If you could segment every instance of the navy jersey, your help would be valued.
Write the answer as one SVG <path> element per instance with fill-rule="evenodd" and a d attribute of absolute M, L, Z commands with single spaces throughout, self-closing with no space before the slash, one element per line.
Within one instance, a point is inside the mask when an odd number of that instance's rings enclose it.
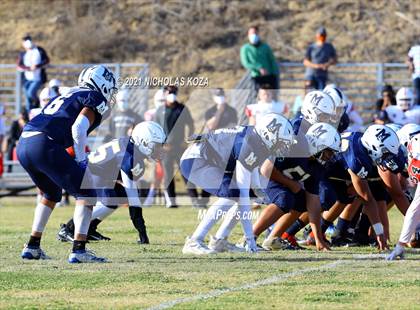
<path fill-rule="evenodd" d="M 66 148 L 73 145 L 72 131 L 71 129 L 73 124 L 83 108 L 87 107 L 92 109 L 95 113 L 95 120 L 87 132 L 89 133 L 98 127 L 102 120 L 109 115 L 109 108 L 104 97 L 100 92 L 84 88 L 75 87 L 63 96 L 59 96 L 50 101 L 42 110 L 40 114 L 35 117 L 24 127 L 24 131 L 39 131 L 44 133 L 50 137 L 54 142 L 62 145 Z"/>
<path fill-rule="evenodd" d="M 301 135 L 301 134 L 305 135 L 310 127 L 311 127 L 311 124 L 305 119 L 301 113 L 299 113 L 296 117 L 291 120 L 291 124 L 292 124 L 295 135 Z"/>
<path fill-rule="evenodd" d="M 299 182 L 303 182 L 305 190 L 312 194 L 319 195 L 319 183 L 322 177 L 323 167 L 315 160 L 310 160 L 307 158 L 296 158 L 291 157 L 287 158 L 277 158 L 274 163 L 274 167 L 281 173 L 289 178 Z"/>
<path fill-rule="evenodd" d="M 146 157 L 134 146 L 129 137 L 123 137 L 125 138 L 116 139 L 102 145 L 95 150 L 95 152 L 90 153 L 88 157 L 89 163 L 89 169 L 92 174 L 99 176 L 104 183 L 114 185 L 116 180 L 122 181 L 124 182 L 123 176 L 125 175 L 131 181 L 136 182 L 143 176 L 145 167 L 144 162 Z M 126 187 L 132 186 L 131 184 L 127 184 Z"/>
<path fill-rule="evenodd" d="M 347 171 L 349 169 L 361 178 L 365 179 L 375 170 L 374 165 L 367 151 L 363 146 L 361 142 L 362 133 L 356 132 L 350 132 L 342 134 L 341 152 L 336 155 L 336 161 L 328 168 L 328 176 L 331 178 L 336 178 L 344 180 L 351 180 L 350 176 Z"/>
<path fill-rule="evenodd" d="M 230 129 L 218 129 L 206 135 L 206 141 L 212 148 L 206 152 L 213 152 L 216 154 L 205 154 L 210 158 L 223 169 L 228 172 L 233 172 L 236 167 L 236 161 L 239 161 L 247 170 L 251 171 L 255 168 L 260 166 L 269 156 L 269 151 L 255 130 L 253 126 L 240 126 Z"/>

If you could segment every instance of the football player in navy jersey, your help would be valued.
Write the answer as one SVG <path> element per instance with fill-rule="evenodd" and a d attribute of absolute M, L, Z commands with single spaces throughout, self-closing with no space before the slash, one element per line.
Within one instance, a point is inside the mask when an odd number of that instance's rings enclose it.
<path fill-rule="evenodd" d="M 265 189 L 267 206 L 253 227 L 254 235 L 258 236 L 266 229 L 275 222 L 277 222 L 270 235 L 263 243 L 264 249 L 272 249 L 277 247 L 277 243 L 280 241 L 277 237 L 281 235 L 291 222 L 297 219 L 302 212 L 308 211 L 309 221 L 316 232 L 316 242 L 318 250 L 329 249 L 322 237 L 320 227 L 320 213 L 319 184 L 325 164 L 333 158 L 335 153 L 340 150 L 340 136 L 335 128 L 329 124 L 323 123 L 319 123 L 311 126 L 305 135 L 305 140 L 299 141 L 292 149 L 288 158 L 276 158 L 274 162 L 270 161 L 265 162 L 261 170 L 263 175 L 269 179 L 267 188 Z M 299 154 L 306 152 L 307 156 L 294 157 L 296 147 L 300 148 Z"/>
<path fill-rule="evenodd" d="M 249 191 L 251 187 L 251 173 L 253 169 L 259 167 L 270 155 L 284 156 L 294 141 L 293 129 L 290 123 L 285 117 L 275 114 L 268 114 L 255 126 L 241 126 L 230 129 L 219 129 L 197 138 L 195 143 L 188 148 L 184 153 L 181 160 L 181 172 L 188 181 L 203 189 L 219 198 L 209 209 L 191 237 L 187 237 L 183 250 L 183 254 L 208 254 L 216 252 L 207 247 L 204 243 L 204 238 L 220 217 L 225 213 L 237 202 L 239 211 L 237 215 L 240 219 L 247 242 L 246 252 L 256 252 L 257 248 L 252 230 L 252 223 L 250 217 L 250 202 Z M 227 240 L 220 240 L 221 246 L 228 246 Z"/>
<path fill-rule="evenodd" d="M 397 159 L 399 148 L 399 141 L 395 132 L 391 129 L 382 125 L 372 125 L 362 134 L 357 132 L 353 133 L 346 133 L 342 135 L 342 151 L 337 155 L 337 160 L 330 168 L 328 172 L 328 178 L 334 188 L 337 199 L 336 203 L 343 209 L 346 205 L 351 203 L 357 194 L 364 204 L 364 212 L 368 217 L 375 232 L 378 245 L 381 250 L 385 249 L 387 245 L 384 233 L 384 229 L 379 215 L 377 203 L 368 182 L 368 178 L 377 168 L 394 171 L 398 168 Z M 337 224 L 337 230 L 342 232 L 347 230 L 349 222 L 339 221 Z M 349 185 L 354 186 L 354 194 L 349 189 Z M 335 237 L 339 240 L 339 235 Z"/>
<path fill-rule="evenodd" d="M 90 153 L 88 157 L 89 163 L 89 169 L 92 174 L 93 181 L 92 182 L 97 189 L 98 201 L 93 210 L 91 223 L 89 229 L 89 240 L 110 240 L 95 231 L 97 226 L 120 206 L 128 206 L 131 220 L 139 235 L 138 243 L 145 244 L 149 243 L 145 225 L 142 213 L 141 204 L 137 190 L 138 186 L 137 183 L 144 173 L 145 168 L 144 159 L 159 160 L 162 154 L 162 147 L 166 137 L 165 133 L 160 125 L 152 121 L 146 121 L 135 126 L 130 137 L 125 137 L 113 140 L 101 146 L 94 152 Z M 63 224 L 58 234 L 58 239 L 62 241 L 73 241 L 74 231 L 74 222 L 72 218 L 67 224 Z"/>
<path fill-rule="evenodd" d="M 72 252 L 69 257 L 69 263 L 90 262 L 106 262 L 104 258 L 95 256 L 91 251 L 86 251 L 85 244 L 92 211 L 92 205 L 96 203 L 96 192 L 87 186 L 82 185 L 82 181 L 89 184 L 89 173 L 85 173 L 87 163 L 85 149 L 88 134 L 98 127 L 103 119 L 109 115 L 117 89 L 114 74 L 106 66 L 98 65 L 83 70 L 79 76 L 78 85 L 63 96 L 56 97 L 45 106 L 39 115 L 33 118 L 24 128 L 17 150 L 18 159 L 36 185 L 43 193 L 43 197 L 36 207 L 32 231 L 29 241 L 24 248 L 21 256 L 25 259 L 44 259 L 49 257 L 43 252 L 40 246 L 42 234 L 56 203 L 60 202 L 63 188 L 76 197 L 76 205 L 74 214 L 75 224 L 75 235 Z M 74 146 L 75 160 L 66 152 L 66 148 Z"/>

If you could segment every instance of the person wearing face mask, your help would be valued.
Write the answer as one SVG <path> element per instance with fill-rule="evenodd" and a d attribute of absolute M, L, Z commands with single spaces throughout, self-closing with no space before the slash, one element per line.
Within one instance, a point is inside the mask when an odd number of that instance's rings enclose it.
<path fill-rule="evenodd" d="M 328 79 L 328 70 L 330 66 L 337 63 L 337 58 L 336 51 L 334 47 L 330 42 L 326 42 L 327 34 L 325 27 L 321 27 L 317 30 L 316 37 L 316 41 L 310 45 L 306 51 L 305 57 L 303 63 L 306 68 L 305 77 L 305 87 L 320 90 L 324 89 L 327 83 Z"/>
<path fill-rule="evenodd" d="M 206 122 L 205 126 L 207 130 L 215 130 L 221 128 L 226 128 L 236 126 L 238 122 L 237 114 L 236 110 L 229 105 L 226 101 L 225 94 L 223 88 L 217 88 L 214 93 L 213 98 L 214 105 L 206 110 L 204 117 Z"/>
<path fill-rule="evenodd" d="M 28 111 L 39 106 L 39 99 L 37 93 L 39 89 L 47 80 L 45 67 L 49 64 L 49 58 L 45 50 L 42 47 L 34 45 L 31 36 L 27 35 L 22 38 L 22 45 L 25 50 L 19 54 L 17 65 L 17 70 L 23 72 L 23 87 L 25 92 L 26 102 L 26 110 Z"/>
<path fill-rule="evenodd" d="M 158 123 L 164 130 L 167 138 L 164 145 L 165 153 L 162 160 L 162 166 L 164 174 L 164 192 L 167 208 L 177 208 L 174 176 L 175 174 L 174 168 L 175 162 L 178 166 L 183 153 L 186 148 L 185 143 L 185 129 L 188 128 L 187 136 L 191 136 L 194 132 L 194 123 L 190 112 L 188 108 L 177 100 L 178 86 L 171 85 L 164 88 L 165 101 L 164 105 L 160 106 L 156 111 L 154 121 Z M 193 186 L 188 186 L 188 193 L 192 200 L 194 207 L 199 207 L 198 195 L 196 190 Z"/>
<path fill-rule="evenodd" d="M 279 69 L 274 55 L 269 45 L 261 40 L 259 33 L 259 26 L 251 26 L 248 30 L 248 38 L 249 42 L 243 45 L 240 52 L 240 57 L 243 67 L 249 71 L 254 82 L 254 83 L 257 92 L 261 84 L 266 84 L 270 85 L 271 89 L 279 89 Z"/>
<path fill-rule="evenodd" d="M 112 118 L 110 122 L 110 129 L 109 127 L 111 137 L 107 137 L 107 140 L 116 139 L 129 136 L 131 132 L 135 125 L 143 121 L 143 119 L 135 112 L 129 108 L 129 93 L 127 89 L 122 89 L 117 93 L 116 98 L 116 108 L 113 112 Z"/>

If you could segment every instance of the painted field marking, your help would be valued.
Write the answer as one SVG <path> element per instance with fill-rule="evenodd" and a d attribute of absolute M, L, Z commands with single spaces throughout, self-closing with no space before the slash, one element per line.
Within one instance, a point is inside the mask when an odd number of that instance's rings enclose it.
<path fill-rule="evenodd" d="M 239 291 L 252 289 L 277 283 L 287 280 L 289 278 L 312 272 L 319 271 L 327 269 L 332 269 L 349 261 L 338 260 L 318 267 L 307 268 L 290 272 L 280 274 L 264 279 L 251 283 L 229 288 L 212 290 L 206 293 L 202 293 L 194 296 L 182 298 L 175 299 L 171 301 L 164 302 L 155 306 L 148 308 L 148 310 L 158 310 L 167 309 L 179 304 L 214 298 L 231 292 L 235 292 Z"/>

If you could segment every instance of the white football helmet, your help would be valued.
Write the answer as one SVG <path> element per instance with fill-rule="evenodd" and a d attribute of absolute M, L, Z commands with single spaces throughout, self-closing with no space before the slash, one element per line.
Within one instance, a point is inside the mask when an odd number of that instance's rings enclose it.
<path fill-rule="evenodd" d="M 293 127 L 289 120 L 283 116 L 278 114 L 273 113 L 269 113 L 260 118 L 255 127 L 256 132 L 259 135 L 263 142 L 273 155 L 277 157 L 282 157 L 286 156 L 291 146 L 291 145 L 295 143 Z"/>
<path fill-rule="evenodd" d="M 114 103 L 114 97 L 118 89 L 117 90 L 116 80 L 113 72 L 106 67 L 102 65 L 97 65 L 84 69 L 80 74 L 78 80 L 78 85 L 81 87 L 86 87 L 100 92 L 104 96 L 108 103 Z"/>
<path fill-rule="evenodd" d="M 310 155 L 315 157 L 318 161 L 320 163 L 324 165 L 328 160 L 332 159 L 332 155 L 340 151 L 341 141 L 340 135 L 336 129 L 331 125 L 326 123 L 317 123 L 310 127 L 305 135 L 308 143 Z M 327 159 L 323 156 L 323 151 L 328 150 L 332 151 L 331 157 Z"/>
<path fill-rule="evenodd" d="M 129 107 L 129 93 L 127 89 L 120 89 L 117 94 L 116 97 L 116 102 L 119 110 L 124 111 L 126 111 Z"/>
<path fill-rule="evenodd" d="M 414 101 L 414 96 L 413 92 L 411 88 L 405 87 L 401 87 L 398 91 L 396 95 L 396 99 L 397 105 L 401 110 L 406 111 L 412 108 Z"/>
<path fill-rule="evenodd" d="M 384 125 L 390 128 L 396 132 L 398 135 L 398 131 L 403 127 L 401 124 L 393 123 L 389 123 Z"/>
<path fill-rule="evenodd" d="M 420 133 L 420 125 L 412 123 L 404 125 L 400 130 L 397 131 L 397 135 L 402 146 L 404 146 L 406 149 L 411 138 L 415 135 Z"/>
<path fill-rule="evenodd" d="M 335 106 L 333 101 L 331 97 L 327 94 L 321 91 L 312 91 L 305 95 L 302 105 L 301 112 L 305 119 L 311 124 L 315 124 L 319 122 L 331 122 L 334 117 L 335 113 Z"/>
<path fill-rule="evenodd" d="M 147 121 L 139 123 L 135 126 L 132 132 L 131 139 L 135 146 L 137 146 L 141 153 L 142 153 L 152 160 L 157 160 L 161 158 L 162 152 L 162 146 L 166 139 L 166 136 L 162 127 L 158 123 L 151 121 Z"/>
<path fill-rule="evenodd" d="M 334 117 L 336 122 L 340 120 L 342 116 L 345 112 L 347 108 L 347 104 L 345 100 L 343 92 L 334 84 L 329 84 L 324 88 L 323 92 L 329 95 L 332 99 L 334 103 L 335 107 L 335 117 Z"/>
<path fill-rule="evenodd" d="M 367 150 L 369 155 L 376 165 L 380 167 L 386 167 L 393 171 L 396 167 L 395 160 L 395 156 L 398 155 L 399 147 L 400 143 L 397 134 L 390 128 L 384 125 L 372 125 L 367 128 L 361 139 L 362 144 Z"/>

